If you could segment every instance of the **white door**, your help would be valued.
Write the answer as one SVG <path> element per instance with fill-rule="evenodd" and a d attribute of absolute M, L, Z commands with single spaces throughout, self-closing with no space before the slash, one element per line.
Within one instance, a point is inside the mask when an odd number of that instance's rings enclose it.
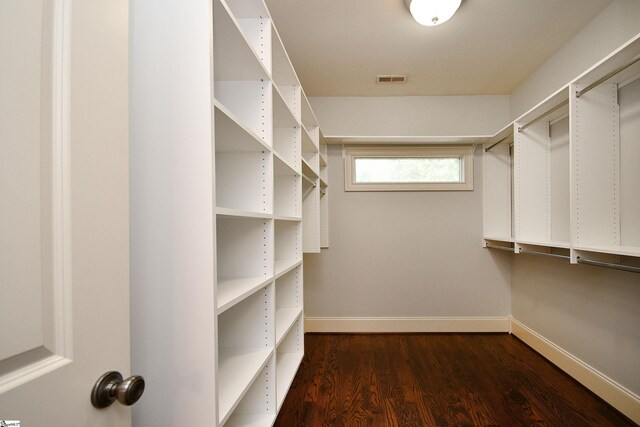
<path fill-rule="evenodd" d="M 128 156 L 128 0 L 0 0 L 0 420 L 20 420 L 22 426 L 130 426 L 130 408 L 116 403 L 105 409 L 95 409 L 89 400 L 94 382 L 106 371 L 118 370 L 126 377 L 130 375 L 129 324 Z"/>

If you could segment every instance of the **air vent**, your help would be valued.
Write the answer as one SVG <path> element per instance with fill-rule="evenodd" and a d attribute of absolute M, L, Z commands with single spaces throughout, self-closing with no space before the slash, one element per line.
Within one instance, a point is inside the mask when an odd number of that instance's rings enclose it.
<path fill-rule="evenodd" d="M 377 75 L 376 78 L 377 83 L 381 83 L 385 84 L 392 83 L 405 83 L 407 80 L 407 75 Z"/>

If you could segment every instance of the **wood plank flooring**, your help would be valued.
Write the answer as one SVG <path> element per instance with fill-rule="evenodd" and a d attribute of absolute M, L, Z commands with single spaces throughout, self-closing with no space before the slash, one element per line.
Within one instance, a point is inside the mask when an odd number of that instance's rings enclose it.
<path fill-rule="evenodd" d="M 507 334 L 307 334 L 305 338 L 305 357 L 275 423 L 278 427 L 311 426 L 509 426 L 635 426 L 633 423 L 516 338 Z"/>

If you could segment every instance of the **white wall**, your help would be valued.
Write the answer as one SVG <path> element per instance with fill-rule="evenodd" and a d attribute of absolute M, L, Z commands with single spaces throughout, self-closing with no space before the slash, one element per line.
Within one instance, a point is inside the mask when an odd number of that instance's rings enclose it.
<path fill-rule="evenodd" d="M 309 98 L 325 136 L 355 137 L 360 136 L 469 136 L 492 135 L 509 121 L 509 96 L 418 96 L 414 97 L 321 97 Z"/>
<path fill-rule="evenodd" d="M 507 317 L 510 313 L 510 271 L 508 254 L 496 254 L 482 248 L 482 171 L 480 158 L 476 159 L 474 192 L 344 192 L 343 166 L 340 146 L 329 146 L 329 212 L 330 248 L 319 255 L 305 256 L 305 316 L 313 318 L 457 318 L 482 317 L 489 329 L 495 326 L 489 318 Z M 428 97 L 318 97 L 309 99 L 326 137 L 358 137 L 473 136 L 492 135 L 509 120 L 509 96 L 434 96 Z M 430 330 L 461 326 L 432 319 L 411 326 Z M 461 330 L 473 330 L 480 322 L 474 319 Z"/>
<path fill-rule="evenodd" d="M 616 0 L 602 12 L 529 77 L 512 93 L 510 98 L 511 120 L 516 118 L 576 77 L 640 32 L 640 0 Z"/>
<path fill-rule="evenodd" d="M 523 255 L 516 255 L 512 265 L 512 310 L 514 318 L 602 373 L 635 393 L 640 394 L 640 280 L 637 274 L 581 265 L 569 265 L 566 261 Z"/>
<path fill-rule="evenodd" d="M 496 253 L 482 248 L 482 169 L 478 151 L 475 163 L 475 190 L 471 192 L 344 192 L 344 185 L 341 147 L 332 144 L 329 148 L 330 248 L 317 255 L 305 255 L 305 315 L 311 317 L 476 317 L 507 316 L 510 312 L 510 254 Z"/>

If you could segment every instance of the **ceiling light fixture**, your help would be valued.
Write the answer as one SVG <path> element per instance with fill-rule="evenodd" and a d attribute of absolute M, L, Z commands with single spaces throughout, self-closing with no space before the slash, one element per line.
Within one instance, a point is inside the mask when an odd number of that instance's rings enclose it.
<path fill-rule="evenodd" d="M 449 20 L 455 13 L 461 4 L 461 0 L 406 0 L 409 6 L 409 9 L 414 19 L 420 24 L 426 26 L 433 26 L 441 24 Z"/>

